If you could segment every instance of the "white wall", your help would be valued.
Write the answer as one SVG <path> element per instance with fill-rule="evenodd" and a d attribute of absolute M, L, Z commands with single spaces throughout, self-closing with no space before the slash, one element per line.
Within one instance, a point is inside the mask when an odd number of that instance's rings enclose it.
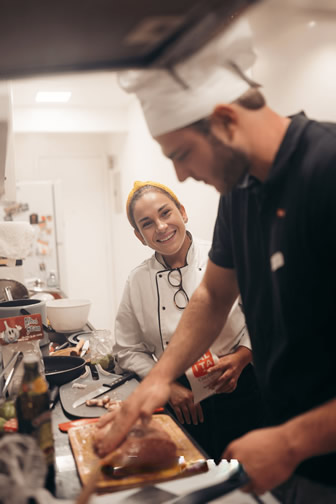
<path fill-rule="evenodd" d="M 336 38 L 335 34 L 336 18 L 336 9 L 324 12 L 318 9 L 320 3 L 316 0 L 316 9 L 298 10 L 289 7 L 285 8 L 286 0 L 282 3 L 272 0 L 263 3 L 248 14 L 254 35 L 256 50 L 258 58 L 254 68 L 254 78 L 263 85 L 262 90 L 267 98 L 268 104 L 278 112 L 285 115 L 293 114 L 303 110 L 313 119 L 336 121 Z"/>

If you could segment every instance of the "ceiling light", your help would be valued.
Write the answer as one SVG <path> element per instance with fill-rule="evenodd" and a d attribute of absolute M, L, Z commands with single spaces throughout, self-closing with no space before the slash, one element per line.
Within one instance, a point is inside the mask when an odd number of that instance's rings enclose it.
<path fill-rule="evenodd" d="M 71 92 L 69 91 L 54 92 L 44 91 L 41 91 L 37 92 L 35 97 L 35 101 L 41 103 L 63 103 L 68 102 L 71 96 Z"/>
<path fill-rule="evenodd" d="M 309 22 L 308 25 L 309 28 L 312 28 L 316 26 L 316 21 L 313 20 Z"/>

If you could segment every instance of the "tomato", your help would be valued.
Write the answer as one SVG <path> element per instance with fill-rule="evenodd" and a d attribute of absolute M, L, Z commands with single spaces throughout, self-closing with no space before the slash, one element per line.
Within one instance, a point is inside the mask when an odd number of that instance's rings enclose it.
<path fill-rule="evenodd" d="M 3 427 L 3 430 L 6 432 L 16 432 L 18 429 L 18 423 L 16 418 L 12 418 L 9 420 L 7 420 Z"/>

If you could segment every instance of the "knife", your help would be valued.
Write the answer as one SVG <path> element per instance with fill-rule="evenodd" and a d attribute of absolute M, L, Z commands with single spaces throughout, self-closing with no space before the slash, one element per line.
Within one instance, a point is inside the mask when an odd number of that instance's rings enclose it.
<path fill-rule="evenodd" d="M 80 357 L 83 357 L 87 351 L 89 347 L 90 343 L 89 340 L 86 340 L 83 345 L 82 348 L 82 350 L 80 354 Z"/>
<path fill-rule="evenodd" d="M 5 396 L 6 393 L 14 374 L 16 371 L 23 358 L 23 352 L 21 351 L 17 353 L 16 358 L 16 359 L 12 368 L 8 375 L 4 385 L 3 389 L 1 393 L 2 396 Z"/>
<path fill-rule="evenodd" d="M 242 465 L 238 462 L 238 466 L 235 472 L 225 480 L 219 483 L 205 487 L 187 494 L 178 497 L 170 501 L 173 504 L 201 504 L 208 503 L 244 486 L 251 480 L 245 471 Z M 253 494 L 252 494 L 256 501 L 263 503 L 263 501 Z"/>
<path fill-rule="evenodd" d="M 73 403 L 72 406 L 74 409 L 83 404 L 88 400 L 95 398 L 113 389 L 118 387 L 131 379 L 136 377 L 135 373 L 130 372 L 124 375 L 122 375 L 114 379 L 111 383 L 107 384 L 103 384 L 96 389 L 84 395 Z"/>

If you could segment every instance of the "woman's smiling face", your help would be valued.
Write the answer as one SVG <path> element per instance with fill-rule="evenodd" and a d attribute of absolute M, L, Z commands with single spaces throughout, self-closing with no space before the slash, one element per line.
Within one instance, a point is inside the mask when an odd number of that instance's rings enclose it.
<path fill-rule="evenodd" d="M 178 255 L 186 241 L 186 231 L 185 224 L 187 221 L 187 216 L 183 205 L 179 210 L 174 202 L 165 194 L 158 190 L 151 190 L 145 192 L 135 203 L 133 211 L 134 220 L 138 229 L 134 231 L 136 235 L 141 242 L 159 253 L 164 257 Z"/>

